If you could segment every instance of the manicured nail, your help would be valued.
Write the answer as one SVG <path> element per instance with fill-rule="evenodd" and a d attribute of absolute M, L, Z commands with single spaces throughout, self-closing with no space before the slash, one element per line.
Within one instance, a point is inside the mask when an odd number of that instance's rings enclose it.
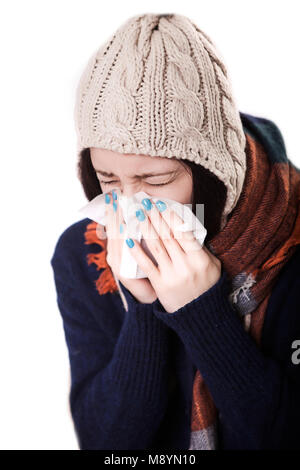
<path fill-rule="evenodd" d="M 137 217 L 139 221 L 141 221 L 145 220 L 145 215 L 143 210 L 141 209 L 137 211 L 136 212 L 136 217 Z"/>
<path fill-rule="evenodd" d="M 122 222 L 120 225 L 120 233 L 123 233 L 124 229 Z"/>
<path fill-rule="evenodd" d="M 163 212 L 166 208 L 167 207 L 165 203 L 162 201 L 160 200 L 155 203 L 156 205 L 156 206 L 160 212 Z"/>
<path fill-rule="evenodd" d="M 117 194 L 113 189 L 112 191 L 112 195 L 114 200 L 117 200 Z"/>
<path fill-rule="evenodd" d="M 117 204 L 114 200 L 113 202 L 113 209 L 116 213 L 117 209 Z"/>
<path fill-rule="evenodd" d="M 142 201 L 143 206 L 147 209 L 145 210 L 150 210 L 152 208 L 152 204 L 149 198 L 144 198 Z"/>
<path fill-rule="evenodd" d="M 131 238 L 127 238 L 126 241 L 127 244 L 129 248 L 132 248 L 134 246 L 134 242 Z"/>
<path fill-rule="evenodd" d="M 108 204 L 110 203 L 110 195 L 109 194 L 105 194 L 105 203 Z"/>

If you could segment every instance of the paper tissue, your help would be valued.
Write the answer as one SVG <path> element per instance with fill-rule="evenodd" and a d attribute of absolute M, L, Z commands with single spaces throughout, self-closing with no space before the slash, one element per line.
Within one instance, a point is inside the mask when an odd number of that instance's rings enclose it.
<path fill-rule="evenodd" d="M 135 214 L 136 210 L 143 208 L 141 202 L 143 198 L 151 198 L 154 203 L 161 200 L 167 204 L 170 209 L 177 213 L 180 218 L 184 221 L 181 225 L 176 226 L 176 230 L 183 231 L 193 231 L 194 235 L 202 247 L 206 236 L 207 231 L 199 219 L 193 213 L 189 204 L 182 204 L 168 198 L 149 196 L 146 192 L 141 191 L 129 197 L 123 195 L 118 188 L 113 190 L 118 194 L 118 203 L 122 209 L 122 213 L 126 226 L 123 235 L 124 239 L 120 269 L 120 275 L 126 278 L 137 279 L 147 277 L 141 269 L 130 252 L 130 249 L 126 242 L 126 238 L 130 237 L 135 239 L 139 242 L 146 253 L 157 266 L 157 262 L 149 250 L 140 230 L 139 229 L 139 222 Z M 86 205 L 79 209 L 79 212 L 94 221 L 104 226 L 106 225 L 105 208 L 105 193 L 97 196 Z"/>

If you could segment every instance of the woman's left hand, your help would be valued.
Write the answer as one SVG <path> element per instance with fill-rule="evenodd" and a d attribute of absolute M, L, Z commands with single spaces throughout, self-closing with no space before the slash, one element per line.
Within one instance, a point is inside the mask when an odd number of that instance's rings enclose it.
<path fill-rule="evenodd" d="M 155 203 L 151 200 L 152 205 L 151 210 L 146 210 L 142 205 L 139 213 L 143 212 L 145 217 L 143 221 L 138 217 L 140 230 L 147 245 L 158 264 L 157 267 L 147 255 L 138 241 L 133 239 L 134 245 L 131 249 L 132 255 L 151 283 L 161 304 L 168 313 L 172 313 L 202 294 L 214 285 L 219 279 L 221 275 L 221 261 L 212 254 L 205 246 L 201 246 L 194 236 L 192 231 L 188 232 L 181 232 L 176 230 L 176 226 L 184 222 L 179 216 L 162 201 Z"/>

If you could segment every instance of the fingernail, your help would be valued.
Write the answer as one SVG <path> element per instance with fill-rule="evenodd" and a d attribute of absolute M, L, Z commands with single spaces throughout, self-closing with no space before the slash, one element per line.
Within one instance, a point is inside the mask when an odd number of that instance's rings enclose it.
<path fill-rule="evenodd" d="M 124 229 L 122 223 L 120 225 L 120 233 L 123 233 Z"/>
<path fill-rule="evenodd" d="M 117 200 L 117 194 L 113 189 L 112 191 L 112 195 L 114 200 Z"/>
<path fill-rule="evenodd" d="M 156 206 L 160 212 L 163 212 L 166 208 L 167 207 L 165 203 L 162 201 L 160 200 L 155 203 L 156 205 Z"/>
<path fill-rule="evenodd" d="M 145 219 L 145 215 L 143 210 L 141 209 L 137 211 L 136 212 L 136 217 L 139 219 L 137 220 L 143 221 Z"/>
<path fill-rule="evenodd" d="M 105 203 L 108 204 L 110 203 L 110 195 L 109 194 L 105 194 Z"/>
<path fill-rule="evenodd" d="M 131 238 L 127 238 L 126 241 L 127 244 L 129 248 L 132 248 L 134 246 L 134 242 Z"/>
<path fill-rule="evenodd" d="M 143 206 L 147 209 L 145 210 L 150 210 L 152 208 L 152 204 L 149 198 L 144 198 L 142 201 Z"/>
<path fill-rule="evenodd" d="M 117 209 L 117 204 L 114 200 L 113 202 L 113 209 L 116 213 Z"/>

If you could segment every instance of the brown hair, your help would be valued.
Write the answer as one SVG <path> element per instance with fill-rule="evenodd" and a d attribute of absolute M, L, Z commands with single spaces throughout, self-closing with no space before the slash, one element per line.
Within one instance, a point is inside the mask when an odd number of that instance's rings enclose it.
<path fill-rule="evenodd" d="M 219 232 L 220 228 L 221 216 L 225 205 L 227 193 L 227 189 L 223 182 L 217 178 L 214 174 L 202 166 L 192 161 L 176 159 L 184 166 L 191 171 L 193 182 L 193 201 L 192 210 L 195 215 L 196 211 L 196 203 L 200 204 L 204 204 L 204 224 L 207 231 L 207 235 L 206 240 L 209 241 Z M 90 148 L 85 148 L 80 152 L 77 167 L 78 177 L 83 187 L 84 193 L 89 201 L 102 193 L 101 187 L 95 171 L 91 161 Z"/>

